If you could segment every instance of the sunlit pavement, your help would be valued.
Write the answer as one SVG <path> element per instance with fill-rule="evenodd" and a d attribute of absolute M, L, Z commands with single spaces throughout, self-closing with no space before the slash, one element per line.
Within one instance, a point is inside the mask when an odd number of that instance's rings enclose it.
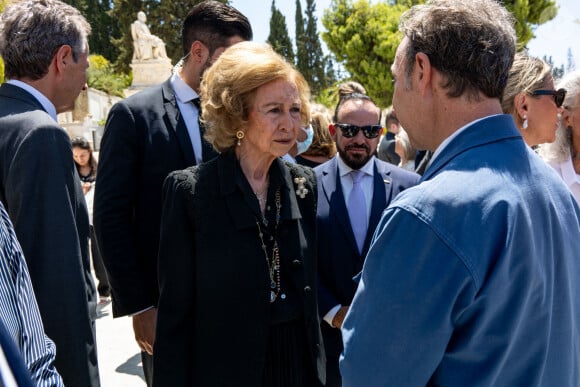
<path fill-rule="evenodd" d="M 97 306 L 97 319 L 96 323 L 98 356 L 101 385 L 103 387 L 145 387 L 139 347 L 135 342 L 132 327 L 132 320 L 130 317 L 112 318 L 111 303 Z"/>

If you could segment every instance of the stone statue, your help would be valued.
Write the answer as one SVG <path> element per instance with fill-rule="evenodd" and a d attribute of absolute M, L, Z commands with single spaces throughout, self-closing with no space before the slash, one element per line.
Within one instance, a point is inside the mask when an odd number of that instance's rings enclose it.
<path fill-rule="evenodd" d="M 137 15 L 137 20 L 131 24 L 131 32 L 134 44 L 133 61 L 143 61 L 159 59 L 167 59 L 165 45 L 162 39 L 152 34 L 146 24 L 147 19 L 144 12 L 140 11 Z"/>

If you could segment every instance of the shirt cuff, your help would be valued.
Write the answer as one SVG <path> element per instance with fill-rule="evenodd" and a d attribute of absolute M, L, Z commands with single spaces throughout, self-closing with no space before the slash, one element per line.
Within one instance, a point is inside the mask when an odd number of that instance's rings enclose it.
<path fill-rule="evenodd" d="M 333 327 L 332 322 L 336 314 L 341 307 L 341 305 L 337 305 L 331 309 L 327 312 L 323 318 L 323 320 L 327 322 L 331 327 Z"/>
<path fill-rule="evenodd" d="M 155 308 L 155 306 L 151 306 L 149 307 L 148 307 L 144 309 L 129 315 L 131 317 L 133 317 L 140 314 L 145 312 L 151 309 Z M 337 311 L 333 312 L 336 313 L 336 312 Z"/>

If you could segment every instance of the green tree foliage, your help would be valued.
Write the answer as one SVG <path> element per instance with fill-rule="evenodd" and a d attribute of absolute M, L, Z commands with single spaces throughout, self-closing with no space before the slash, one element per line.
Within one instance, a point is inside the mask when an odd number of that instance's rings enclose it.
<path fill-rule="evenodd" d="M 390 69 L 393 62 L 397 47 L 402 37 L 397 28 L 401 14 L 413 5 L 425 3 L 421 0 L 392 0 L 370 4 L 370 0 L 333 0 L 330 6 L 325 12 L 322 22 L 327 31 L 321 35 L 329 49 L 350 74 L 350 78 L 363 84 L 370 96 L 382 106 L 387 106 L 391 103 L 393 87 Z M 520 50 L 533 38 L 533 28 L 554 18 L 557 12 L 555 0 L 505 0 L 504 5 L 516 18 L 516 31 Z"/>
<path fill-rule="evenodd" d="M 184 56 L 181 37 L 183 21 L 191 9 L 197 4 L 204 0 L 161 0 L 153 2 L 154 6 L 149 7 L 147 12 L 148 24 L 152 33 L 160 37 L 166 44 L 166 49 L 168 57 L 175 63 Z M 228 5 L 228 0 L 217 0 Z"/>
<path fill-rule="evenodd" d="M 147 16 L 147 24 L 152 33 L 161 38 L 166 45 L 167 54 L 174 64 L 183 56 L 181 37 L 181 32 L 183 21 L 193 6 L 204 0 L 113 0 L 113 7 L 109 14 L 118 24 L 120 31 L 119 37 L 111 39 L 112 43 L 120 51 L 114 62 L 115 69 L 128 73 L 133 54 L 133 41 L 130 28 L 132 22 L 136 20 L 138 11 L 143 11 Z M 227 4 L 228 0 L 217 0 Z"/>
<path fill-rule="evenodd" d="M 119 49 L 112 44 L 111 38 L 120 37 L 120 31 L 119 24 L 110 15 L 112 4 L 111 0 L 87 0 L 87 12 L 85 16 L 91 25 L 92 32 L 89 38 L 89 44 L 91 53 L 97 54 L 101 55 L 110 60 L 114 60 L 118 57 Z"/>
<path fill-rule="evenodd" d="M 110 59 L 115 59 L 118 54 L 118 50 L 115 46 L 111 44 L 112 38 L 118 37 L 120 33 L 119 29 L 119 25 L 110 15 L 112 5 L 111 0 L 62 0 L 66 3 L 78 9 L 88 21 L 91 26 L 92 32 L 89 38 L 89 45 L 91 53 L 102 55 Z"/>
<path fill-rule="evenodd" d="M 556 82 L 564 76 L 565 72 L 564 65 L 559 66 L 559 67 L 554 64 L 553 59 L 550 55 L 549 57 L 545 55 L 544 55 L 542 59 L 552 68 L 552 76 L 555 82 Z"/>
<path fill-rule="evenodd" d="M 63 0 L 63 1 L 79 10 L 87 20 L 91 26 L 92 32 L 89 38 L 89 45 L 91 53 L 103 55 L 107 58 L 112 59 L 116 58 L 118 54 L 118 49 L 110 43 L 113 37 L 118 37 L 120 32 L 118 23 L 110 15 L 112 5 L 111 0 Z"/>
<path fill-rule="evenodd" d="M 288 60 L 290 63 L 294 63 L 294 54 L 292 42 L 289 36 L 285 17 L 278 9 L 275 4 L 275 0 L 273 0 L 271 7 L 270 32 L 267 41 L 273 48 L 278 53 Z"/>
<path fill-rule="evenodd" d="M 124 97 L 124 90 L 131 84 L 131 80 L 129 76 L 115 73 L 111 64 L 106 58 L 100 55 L 89 55 L 89 61 L 90 65 L 87 76 L 87 83 L 89 87 L 105 92 L 109 94 Z"/>
<path fill-rule="evenodd" d="M 350 74 L 350 78 L 364 85 L 369 95 L 381 106 L 388 106 L 391 101 L 393 89 L 392 77 L 390 69 L 399 43 L 401 39 L 401 35 L 398 31 L 399 18 L 404 11 L 408 9 L 408 5 L 379 3 L 371 5 L 368 0 L 359 0 L 355 3 L 350 0 L 333 0 L 330 7 L 325 11 L 322 22 L 327 31 L 322 34 L 322 38 L 338 60 Z"/>
<path fill-rule="evenodd" d="M 120 32 L 119 36 L 110 38 L 112 45 L 116 47 L 118 51 L 117 57 L 112 59 L 114 68 L 119 72 L 128 73 L 131 71 L 129 65 L 131 63 L 133 52 L 133 42 L 130 29 L 131 23 L 136 20 L 139 10 L 147 13 L 149 1 L 145 0 L 113 0 L 113 8 L 110 12 L 111 17 L 115 20 L 119 26 Z"/>
<path fill-rule="evenodd" d="M 327 87 L 334 82 L 333 72 L 332 67 L 331 60 L 323 53 L 319 34 L 317 28 L 317 19 L 315 15 L 315 0 L 306 0 L 306 11 L 307 21 L 304 36 L 305 56 L 305 61 L 306 65 L 304 69 L 300 69 L 312 88 L 313 94 L 317 95 L 321 90 Z"/>
<path fill-rule="evenodd" d="M 515 26 L 519 49 L 524 49 L 525 47 L 534 36 L 533 31 L 534 28 L 551 20 L 556 16 L 558 9 L 555 0 L 505 0 L 503 2 L 506 8 L 512 13 L 516 20 Z"/>
<path fill-rule="evenodd" d="M 0 56 L 0 84 L 4 83 L 4 63 L 2 58 Z M 0 12 L 1 14 L 6 5 L 6 0 L 0 0 Z"/>
<path fill-rule="evenodd" d="M 296 51 L 296 67 L 306 78 L 306 74 L 308 71 L 308 58 L 306 42 L 305 29 L 305 24 L 303 16 L 301 4 L 301 0 L 296 0 L 295 13 L 295 41 L 297 50 Z M 307 77 L 307 80 L 310 84 L 310 81 Z"/>

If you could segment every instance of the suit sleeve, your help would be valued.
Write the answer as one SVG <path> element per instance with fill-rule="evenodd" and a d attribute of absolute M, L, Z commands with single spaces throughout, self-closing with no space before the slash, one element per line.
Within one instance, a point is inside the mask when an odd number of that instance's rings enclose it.
<path fill-rule="evenodd" d="M 195 320 L 195 276 L 196 246 L 194 220 L 190 213 L 192 206 L 191 201 L 193 186 L 192 181 L 186 179 L 181 171 L 169 175 L 164 184 L 160 244 L 158 260 L 158 273 L 160 292 L 156 338 L 154 349 L 154 386 L 187 386 L 192 384 L 192 348 L 195 344 L 193 336 Z"/>
<path fill-rule="evenodd" d="M 58 346 L 56 365 L 66 382 L 90 385 L 90 366 L 86 348 L 95 343 L 92 319 L 95 311 L 89 309 L 89 301 L 93 301 L 94 291 L 88 262 L 88 217 L 80 183 L 72 158 L 72 152 L 69 138 L 64 130 L 53 125 L 45 125 L 30 131 L 23 140 L 15 154 L 7 181 L 6 201 L 9 212 L 26 260 L 46 333 Z"/>
<path fill-rule="evenodd" d="M 417 217 L 400 208 L 390 208 L 385 214 L 377 230 L 377 236 L 365 261 L 361 281 L 342 329 L 344 348 L 340 363 L 344 387 L 363 386 L 370 387 L 390 385 L 401 386 L 426 386 L 438 366 L 453 332 L 454 317 L 467 306 L 476 291 L 467 269 L 456 255 L 432 229 Z"/>
<path fill-rule="evenodd" d="M 138 195 L 138 182 L 140 159 L 137 129 L 133 115 L 127 106 L 122 102 L 113 106 L 108 117 L 103 138 L 102 138 L 94 200 L 93 217 L 96 236 L 112 289 L 114 305 L 114 316 L 117 317 L 135 313 L 154 305 L 155 301 L 145 281 L 141 261 L 137 255 L 134 216 L 135 205 Z"/>

